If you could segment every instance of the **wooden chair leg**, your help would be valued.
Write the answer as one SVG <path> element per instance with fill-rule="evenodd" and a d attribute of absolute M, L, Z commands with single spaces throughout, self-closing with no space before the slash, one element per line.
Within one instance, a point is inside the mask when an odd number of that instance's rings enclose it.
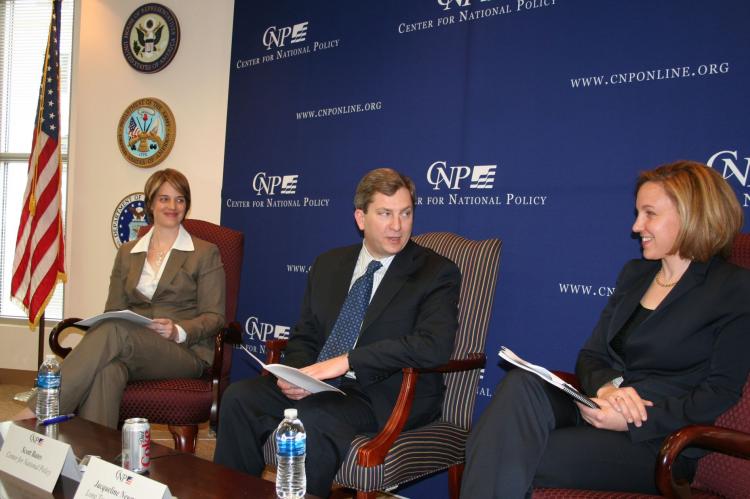
<path fill-rule="evenodd" d="M 449 467 L 449 493 L 450 499 L 459 499 L 462 477 L 463 472 L 464 468 L 464 464 L 462 463 Z"/>
<path fill-rule="evenodd" d="M 168 428 L 172 435 L 175 445 L 175 449 L 182 452 L 194 454 L 197 442 L 198 429 L 198 425 L 168 425 Z"/>

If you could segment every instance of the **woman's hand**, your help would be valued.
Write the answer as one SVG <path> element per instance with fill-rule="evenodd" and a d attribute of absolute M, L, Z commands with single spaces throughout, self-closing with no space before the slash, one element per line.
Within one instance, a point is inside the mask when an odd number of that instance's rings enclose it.
<path fill-rule="evenodd" d="M 161 318 L 155 318 L 147 327 L 166 339 L 172 341 L 176 341 L 178 337 L 177 327 L 171 319 Z"/>
<path fill-rule="evenodd" d="M 628 427 L 628 423 L 622 413 L 616 410 L 604 399 L 592 398 L 600 407 L 600 409 L 592 409 L 578 402 L 576 402 L 580 410 L 583 419 L 595 428 L 616 431 L 627 431 Z"/>
<path fill-rule="evenodd" d="M 641 398 L 635 389 L 631 387 L 617 387 L 609 382 L 598 390 L 596 399 L 600 406 L 605 406 L 610 408 L 621 414 L 627 423 L 633 423 L 637 428 L 641 426 L 643 422 L 647 420 L 647 412 L 646 407 L 653 406 L 653 402 Z"/>

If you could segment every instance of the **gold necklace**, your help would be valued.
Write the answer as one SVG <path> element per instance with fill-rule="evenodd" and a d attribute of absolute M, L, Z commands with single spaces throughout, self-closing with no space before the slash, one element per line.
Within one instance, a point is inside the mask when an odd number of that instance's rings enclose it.
<path fill-rule="evenodd" d="M 666 283 L 661 281 L 660 279 L 660 275 L 664 276 L 663 275 L 663 268 L 661 268 L 657 273 L 655 277 L 655 282 L 660 286 L 666 288 L 670 288 L 674 286 L 678 281 L 679 279 L 671 283 Z"/>

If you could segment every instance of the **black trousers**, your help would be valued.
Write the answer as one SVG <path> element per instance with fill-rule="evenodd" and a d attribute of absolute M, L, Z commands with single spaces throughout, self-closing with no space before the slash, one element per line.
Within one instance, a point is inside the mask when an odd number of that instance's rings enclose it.
<path fill-rule="evenodd" d="M 283 418 L 284 409 L 293 407 L 298 409 L 298 415 L 305 428 L 307 440 L 306 463 L 307 492 L 322 497 L 329 495 L 333 480 L 356 434 L 377 432 L 377 423 L 368 398 L 360 391 L 355 383 L 345 381 L 340 388 L 348 395 L 331 392 L 312 394 L 299 401 L 293 401 L 284 396 L 276 385 L 276 378 L 263 376 L 236 382 L 229 386 L 222 397 L 219 431 L 213 461 L 260 477 L 265 465 L 262 449 L 265 442 Z"/>
<path fill-rule="evenodd" d="M 640 492 L 658 494 L 655 482 L 655 469 L 658 452 L 652 442 L 633 443 L 627 433 L 596 429 L 583 421 L 577 408 L 570 397 L 526 371 L 516 369 L 509 372 L 497 387 L 494 397 L 474 428 L 467 443 L 465 471 L 463 475 L 461 498 L 499 498 L 508 499 L 530 497 L 534 487 L 546 487 Z M 692 477 L 695 467 L 695 460 L 681 459 L 676 463 L 677 473 L 683 477 Z"/>

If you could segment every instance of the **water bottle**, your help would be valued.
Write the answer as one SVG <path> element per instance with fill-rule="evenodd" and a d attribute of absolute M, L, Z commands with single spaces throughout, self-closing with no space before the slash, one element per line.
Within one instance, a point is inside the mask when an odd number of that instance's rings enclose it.
<path fill-rule="evenodd" d="M 37 380 L 37 396 L 36 411 L 37 421 L 40 422 L 51 417 L 55 417 L 59 415 L 59 393 L 61 377 L 60 370 L 60 366 L 55 355 L 46 355 L 44 361 L 40 367 Z"/>
<path fill-rule="evenodd" d="M 277 456 L 276 491 L 277 496 L 282 499 L 293 498 L 300 498 L 305 495 L 306 487 L 305 462 L 306 448 L 306 434 L 302 423 L 297 417 L 297 409 L 292 408 L 284 410 L 284 418 L 278 427 L 276 433 Z"/>

